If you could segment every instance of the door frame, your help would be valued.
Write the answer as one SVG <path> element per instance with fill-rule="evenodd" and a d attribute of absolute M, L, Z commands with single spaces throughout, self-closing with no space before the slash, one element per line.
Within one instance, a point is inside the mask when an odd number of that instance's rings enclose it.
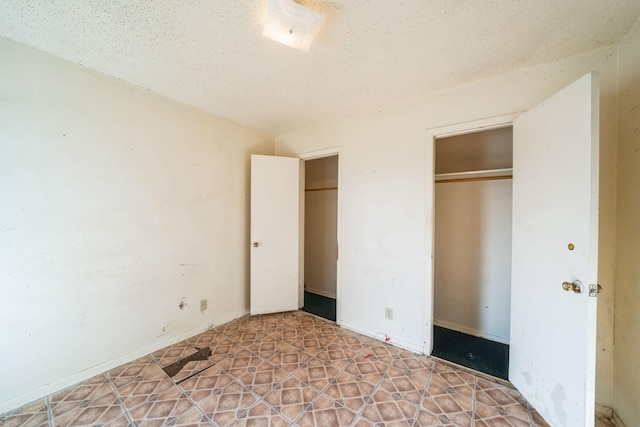
<path fill-rule="evenodd" d="M 304 295 L 304 263 L 305 211 L 305 161 L 334 156 L 338 156 L 338 175 L 337 208 L 336 216 L 337 224 L 337 240 L 338 252 L 336 270 L 336 324 L 340 325 L 342 320 L 341 316 L 342 262 L 341 251 L 342 231 L 342 147 L 334 147 L 330 148 L 309 152 L 299 154 L 298 157 L 303 160 L 300 170 L 300 178 L 301 182 L 300 189 L 300 217 L 299 248 L 300 278 L 301 288 L 299 292 L 299 303 L 301 308 Z"/>
<path fill-rule="evenodd" d="M 450 125 L 426 129 L 426 147 L 425 188 L 427 207 L 428 211 L 425 241 L 428 256 L 426 262 L 426 285 L 424 305 L 425 320 L 423 333 L 424 341 L 423 351 L 425 355 L 431 355 L 433 348 L 434 309 L 435 285 L 434 253 L 435 249 L 435 139 L 449 137 L 512 126 L 515 120 L 522 112 L 510 114 Z"/>

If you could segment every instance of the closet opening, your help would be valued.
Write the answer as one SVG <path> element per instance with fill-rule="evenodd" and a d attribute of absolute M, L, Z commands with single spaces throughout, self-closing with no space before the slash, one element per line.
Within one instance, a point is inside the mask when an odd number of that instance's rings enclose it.
<path fill-rule="evenodd" d="M 497 128 L 435 139 L 434 291 L 433 356 L 506 380 L 508 376 L 508 363 L 510 320 L 512 183 L 513 132 L 511 126 Z"/>
<path fill-rule="evenodd" d="M 304 304 L 302 310 L 336 322 L 337 286 L 338 234 L 338 154 L 327 157 L 305 160 L 304 165 L 305 174 L 304 233 Z"/>

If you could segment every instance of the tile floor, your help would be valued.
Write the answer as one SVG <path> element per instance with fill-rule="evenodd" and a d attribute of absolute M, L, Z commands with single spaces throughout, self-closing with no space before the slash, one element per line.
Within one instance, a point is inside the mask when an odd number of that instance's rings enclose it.
<path fill-rule="evenodd" d="M 95 377 L 0 417 L 1 427 L 28 426 L 58 427 L 69 426 L 363 426 L 500 426 L 527 427 L 547 425 L 515 390 L 461 370 L 340 328 L 334 324 L 303 312 L 291 312 L 280 314 L 244 317 L 218 327 Z M 208 347 L 212 354 L 204 360 L 188 362 L 172 379 L 161 369 Z"/>

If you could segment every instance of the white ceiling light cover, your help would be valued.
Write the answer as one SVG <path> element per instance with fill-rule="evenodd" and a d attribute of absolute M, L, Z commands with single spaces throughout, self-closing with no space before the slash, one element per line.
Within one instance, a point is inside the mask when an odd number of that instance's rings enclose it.
<path fill-rule="evenodd" d="M 324 17 L 321 13 L 316 12 L 296 3 L 292 0 L 269 0 L 268 5 L 265 23 L 263 31 L 263 36 L 275 41 L 295 48 L 304 51 L 308 51 L 313 40 L 321 27 Z"/>

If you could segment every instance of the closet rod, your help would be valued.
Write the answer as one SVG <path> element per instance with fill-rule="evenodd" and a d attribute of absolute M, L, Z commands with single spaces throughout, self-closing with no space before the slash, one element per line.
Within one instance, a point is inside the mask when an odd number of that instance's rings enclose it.
<path fill-rule="evenodd" d="M 328 187 L 326 188 L 321 188 L 305 189 L 306 192 L 317 191 L 323 191 L 336 190 L 339 188 L 337 187 Z"/>
<path fill-rule="evenodd" d="M 475 181 L 487 181 L 494 180 L 511 179 L 514 177 L 511 175 L 504 175 L 502 176 L 477 177 L 461 178 L 457 178 L 437 180 L 435 182 L 436 184 L 443 183 L 464 182 Z"/>

